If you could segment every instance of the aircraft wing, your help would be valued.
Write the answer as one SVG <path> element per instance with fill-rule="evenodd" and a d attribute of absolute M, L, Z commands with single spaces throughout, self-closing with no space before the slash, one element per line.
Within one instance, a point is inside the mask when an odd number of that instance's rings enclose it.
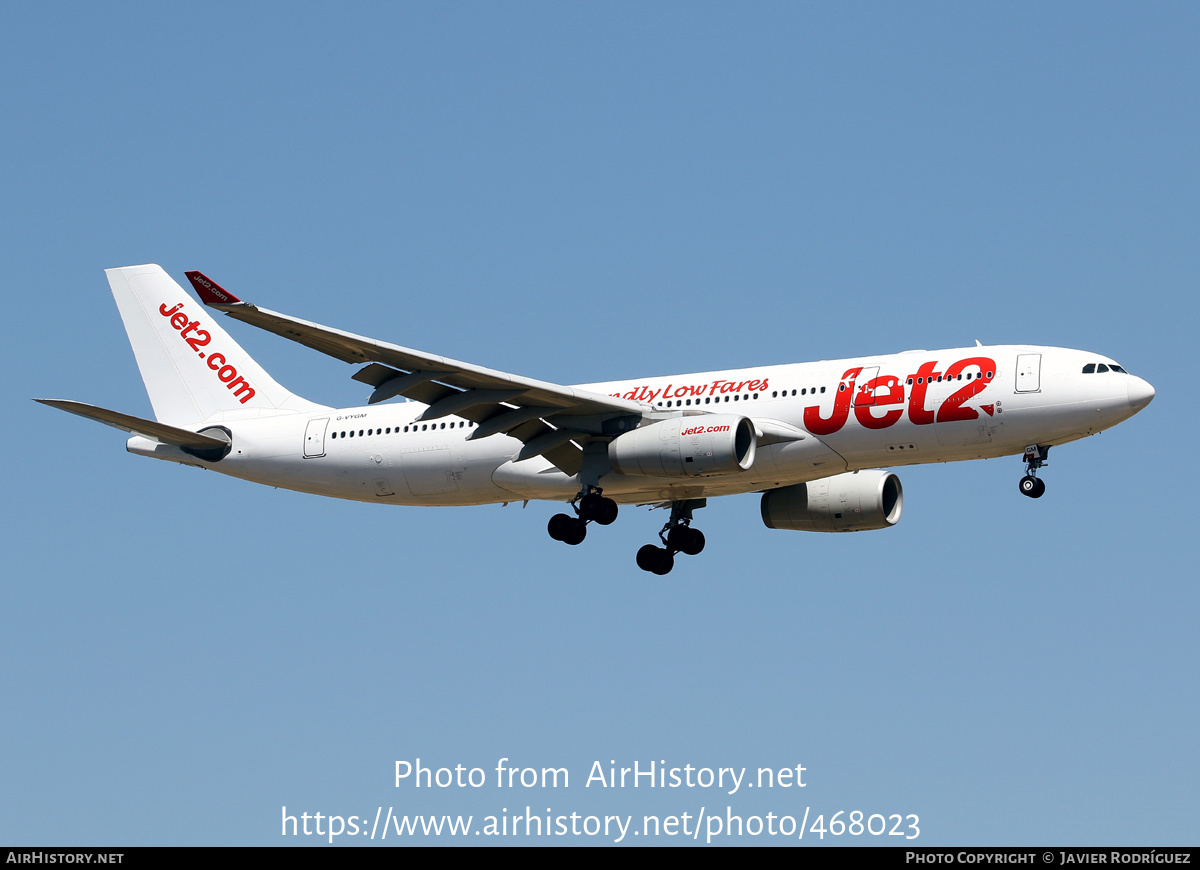
<path fill-rule="evenodd" d="M 228 442 L 223 440 L 176 427 L 71 400 L 33 399 L 40 403 L 105 424 L 129 433 L 142 436 L 162 443 L 192 450 L 220 450 L 228 447 Z"/>
<path fill-rule="evenodd" d="M 653 410 L 650 405 L 501 372 L 330 328 L 245 303 L 196 270 L 185 272 L 203 303 L 239 320 L 297 342 L 348 363 L 367 363 L 353 378 L 374 388 L 368 404 L 402 396 L 430 406 L 416 419 L 429 420 L 455 415 L 477 423 L 472 439 L 504 432 L 524 442 L 518 460 L 542 455 L 567 474 L 577 474 L 583 465 L 580 444 L 594 437 L 613 436 L 637 425 L 634 419 Z"/>

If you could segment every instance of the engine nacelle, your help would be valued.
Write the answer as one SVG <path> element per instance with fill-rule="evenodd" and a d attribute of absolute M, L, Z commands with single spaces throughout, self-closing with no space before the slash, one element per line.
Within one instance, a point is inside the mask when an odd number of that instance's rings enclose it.
<path fill-rule="evenodd" d="M 748 470 L 753 465 L 756 449 L 755 427 L 748 418 L 734 415 L 705 415 L 670 418 L 621 435 L 609 443 L 608 456 L 613 469 L 622 474 L 658 477 L 693 477 L 708 474 L 725 474 Z"/>
<path fill-rule="evenodd" d="M 900 479 L 894 473 L 876 470 L 838 474 L 831 477 L 771 490 L 763 494 L 760 507 L 763 521 L 768 528 L 824 532 L 844 532 L 886 528 L 897 523 L 901 515 L 903 496 Z"/>

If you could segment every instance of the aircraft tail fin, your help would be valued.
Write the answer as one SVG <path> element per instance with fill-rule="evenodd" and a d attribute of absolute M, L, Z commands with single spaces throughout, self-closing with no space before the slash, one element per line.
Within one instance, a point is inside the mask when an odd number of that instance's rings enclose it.
<path fill-rule="evenodd" d="M 192 297 L 159 266 L 150 264 L 105 270 L 158 422 L 176 426 L 277 414 L 320 410 L 323 406 L 305 400 L 282 387 L 232 339 Z"/>

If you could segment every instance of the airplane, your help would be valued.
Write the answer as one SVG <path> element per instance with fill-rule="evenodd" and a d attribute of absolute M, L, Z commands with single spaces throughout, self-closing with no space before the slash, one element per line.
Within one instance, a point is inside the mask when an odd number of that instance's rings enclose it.
<path fill-rule="evenodd" d="M 130 453 L 213 470 L 270 486 L 333 497 L 393 505 L 474 505 L 546 499 L 571 506 L 548 521 L 549 536 L 572 546 L 584 541 L 589 525 L 609 525 L 623 504 L 670 508 L 658 542 L 642 546 L 635 559 L 640 569 L 663 576 L 673 569 L 676 554 L 699 555 L 706 543 L 692 516 L 710 497 L 761 491 L 761 518 L 769 529 L 841 532 L 889 528 L 902 516 L 903 489 L 891 467 L 1020 455 L 1025 465 L 1020 493 L 1039 499 L 1049 449 L 1100 432 L 1136 414 L 1154 399 L 1154 388 L 1107 357 L 1082 350 L 1023 345 L 977 346 L 566 386 L 517 376 L 333 329 L 246 303 L 198 271 L 185 272 L 203 306 L 357 366 L 352 378 L 372 391 L 362 406 L 335 409 L 300 398 L 280 385 L 158 265 L 143 265 L 105 270 L 153 407 L 154 421 L 74 401 L 34 400 L 126 431 Z"/>

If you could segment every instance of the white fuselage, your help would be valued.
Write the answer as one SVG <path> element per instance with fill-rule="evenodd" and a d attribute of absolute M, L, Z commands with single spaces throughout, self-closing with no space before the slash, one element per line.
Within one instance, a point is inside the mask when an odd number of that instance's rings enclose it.
<path fill-rule="evenodd" d="M 1021 453 L 1027 445 L 1057 445 L 1091 435 L 1127 419 L 1147 404 L 1154 391 L 1144 380 L 1120 371 L 1084 373 L 1087 364 L 1114 364 L 1106 356 L 1070 349 L 1024 346 L 980 346 L 583 385 L 583 389 L 654 405 L 656 415 L 735 414 L 757 421 L 778 421 L 804 431 L 804 437 L 759 447 L 749 470 L 681 479 L 609 473 L 599 480 L 605 494 L 623 503 L 669 501 L 764 490 L 860 469 L 994 457 Z M 209 468 L 234 476 L 278 487 L 341 498 L 407 505 L 469 505 L 532 499 L 568 501 L 580 491 L 579 477 L 566 475 L 541 456 L 514 462 L 523 443 L 504 434 L 468 441 L 475 426 L 459 416 L 414 423 L 426 406 L 414 401 L 229 421 L 233 449 L 219 463 L 200 461 L 173 447 L 136 435 L 127 444 L 131 452 Z"/>

